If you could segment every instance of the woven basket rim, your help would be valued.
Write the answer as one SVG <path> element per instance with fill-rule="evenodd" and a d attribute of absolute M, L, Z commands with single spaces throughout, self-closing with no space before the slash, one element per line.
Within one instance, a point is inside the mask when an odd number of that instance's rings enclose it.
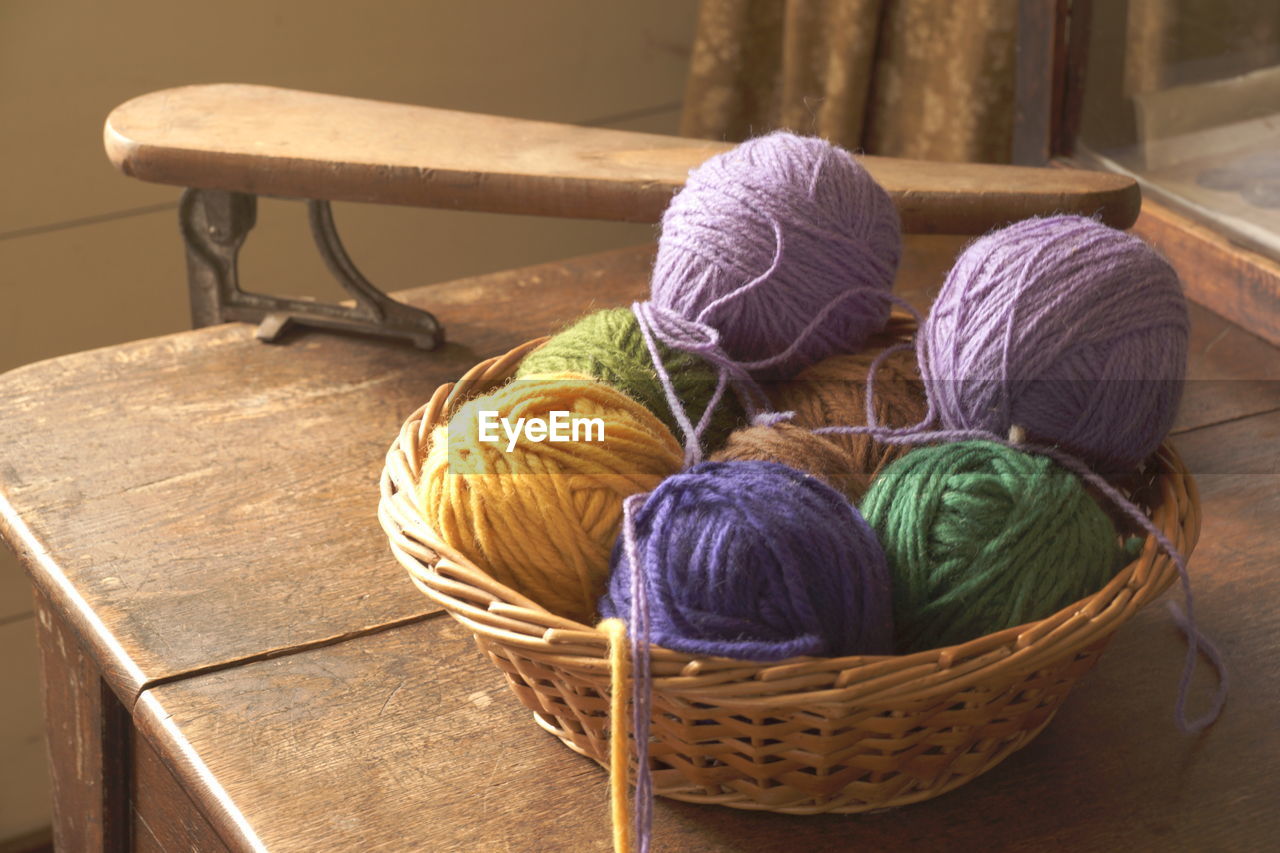
<path fill-rule="evenodd" d="M 690 655 L 656 646 L 652 648 L 653 689 L 741 708 L 776 706 L 782 699 L 799 704 L 854 701 L 877 705 L 927 699 L 977 685 L 997 674 L 1034 671 L 1045 663 L 1083 649 L 1108 636 L 1139 609 L 1163 593 L 1177 576 L 1172 560 L 1149 535 L 1139 556 L 1117 572 L 1104 588 L 1044 618 L 953 645 L 901 655 L 792 658 L 769 663 Z M 467 399 L 508 379 L 522 358 L 546 340 L 540 337 L 475 365 L 455 383 L 445 383 L 407 419 L 388 450 L 380 482 L 379 518 L 392 550 L 420 590 L 476 634 L 498 644 L 517 648 L 522 655 L 607 675 L 607 638 L 597 628 L 558 615 L 489 576 L 483 569 L 440 539 L 415 509 L 414 496 L 431 431 Z M 1199 536 L 1200 508 L 1196 483 L 1175 450 L 1165 442 L 1153 456 L 1160 499 L 1151 516 L 1157 527 L 1188 557 Z M 894 332 L 904 338 L 913 325 L 895 317 Z"/>

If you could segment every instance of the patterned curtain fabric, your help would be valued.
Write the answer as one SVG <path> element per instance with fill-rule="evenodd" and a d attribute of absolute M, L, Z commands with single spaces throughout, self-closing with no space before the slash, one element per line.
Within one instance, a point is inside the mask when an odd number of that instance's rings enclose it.
<path fill-rule="evenodd" d="M 737 141 L 780 127 L 819 136 L 865 153 L 940 161 L 1009 162 L 1014 90 L 1014 58 L 1017 0 L 702 0 L 682 119 L 683 135 Z"/>

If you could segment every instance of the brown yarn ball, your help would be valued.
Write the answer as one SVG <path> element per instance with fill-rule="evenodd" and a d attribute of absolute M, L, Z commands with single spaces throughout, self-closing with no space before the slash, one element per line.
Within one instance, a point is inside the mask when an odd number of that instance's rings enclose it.
<path fill-rule="evenodd" d="M 856 426 L 865 424 L 865 390 L 868 371 L 878 352 L 866 351 L 858 354 L 833 356 L 809 367 L 792 380 L 772 384 L 767 390 L 776 411 L 794 411 L 793 425 L 810 429 L 826 426 Z M 876 375 L 874 408 L 879 426 L 898 428 L 914 426 L 925 418 L 928 408 L 923 383 L 920 378 L 914 352 L 905 350 L 888 357 Z M 909 451 L 909 446 L 884 444 L 865 435 L 847 434 L 830 434 L 821 436 L 835 445 L 845 458 L 850 485 L 843 490 L 856 502 L 883 468 Z"/>
<path fill-rule="evenodd" d="M 743 461 L 777 462 L 814 476 L 853 499 L 851 491 L 858 488 L 862 478 L 851 471 L 851 459 L 838 444 L 805 428 L 786 423 L 780 423 L 769 426 L 751 426 L 738 429 L 730 434 L 724 447 L 709 457 L 712 462 Z"/>

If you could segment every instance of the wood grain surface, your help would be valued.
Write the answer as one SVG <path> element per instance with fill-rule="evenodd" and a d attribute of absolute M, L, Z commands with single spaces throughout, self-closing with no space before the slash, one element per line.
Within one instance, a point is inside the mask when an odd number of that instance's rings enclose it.
<path fill-rule="evenodd" d="M 52 780 L 54 844 L 59 851 L 125 850 L 129 836 L 128 800 L 129 734 L 132 728 L 128 712 L 104 681 L 99 666 L 53 603 L 37 590 L 34 603 L 41 662 L 41 689 Z"/>
<path fill-rule="evenodd" d="M 1261 413 L 1280 409 L 1280 349 L 1193 302 L 1190 306 L 1191 328 L 1186 383 L 1174 433 Z"/>
<path fill-rule="evenodd" d="M 563 125 L 250 85 L 218 84 L 176 88 L 140 96 L 116 108 L 107 119 L 103 137 L 109 158 L 126 174 L 146 181 L 269 195 L 656 223 L 691 168 L 731 145 L 712 141 Z M 1137 215 L 1141 195 L 1132 179 L 1102 172 L 900 160 L 867 156 L 859 159 L 895 199 L 907 232 L 975 234 L 1026 216 L 1056 212 L 1100 213 L 1109 224 L 1127 228 Z"/>
<path fill-rule="evenodd" d="M 589 263 L 555 264 L 422 289 L 409 298 L 435 311 L 459 342 L 429 354 L 377 340 L 331 334 L 300 335 L 279 346 L 263 345 L 246 324 L 225 325 L 62 358 L 18 369 L 0 379 L 0 530 L 23 559 L 36 583 L 93 647 L 106 677 L 128 704 L 145 683 L 230 661 L 334 639 L 433 611 L 389 556 L 374 514 L 383 455 L 403 420 L 442 382 L 456 378 L 478 360 L 539 336 L 595 306 L 627 302 L 645 289 L 650 249 L 604 255 Z"/>
<path fill-rule="evenodd" d="M 130 788 L 131 850 L 137 853 L 176 853 L 181 850 L 196 853 L 227 853 L 227 847 L 154 749 L 144 737 L 134 737 L 132 745 L 132 784 Z"/>
<path fill-rule="evenodd" d="M 1147 202 L 1133 230 L 1160 250 L 1177 269 L 1186 286 L 1189 297 L 1211 307 L 1218 313 L 1275 345 L 1280 346 L 1280 262 L 1234 244 L 1221 234 L 1158 203 Z"/>

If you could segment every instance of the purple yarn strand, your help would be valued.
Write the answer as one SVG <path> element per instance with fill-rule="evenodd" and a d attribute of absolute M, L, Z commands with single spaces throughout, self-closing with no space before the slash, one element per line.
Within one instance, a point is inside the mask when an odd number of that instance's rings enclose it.
<path fill-rule="evenodd" d="M 884 363 L 896 353 L 914 349 L 914 345 L 908 341 L 887 348 L 875 358 L 869 368 L 865 388 L 865 394 L 864 398 L 866 425 L 873 428 L 879 426 L 874 409 L 874 384 L 877 373 Z M 923 423 L 928 424 L 927 418 Z"/>
<path fill-rule="evenodd" d="M 775 248 L 772 261 L 766 271 L 739 288 L 730 291 L 716 298 L 702 309 L 692 321 L 696 323 L 711 326 L 708 318 L 724 305 L 741 298 L 763 284 L 768 282 L 777 270 L 782 259 L 784 245 L 781 225 L 775 216 L 769 216 L 775 239 Z"/>
<path fill-rule="evenodd" d="M 634 829 L 640 853 L 647 853 L 651 843 L 653 798 L 649 756 L 651 688 L 649 634 L 650 621 L 647 586 L 640 564 L 636 542 L 635 515 L 648 494 L 628 496 L 623 505 L 623 545 L 630 576 L 631 593 L 629 631 L 632 678 L 632 730 L 636 748 L 636 776 L 633 805 Z"/>
<path fill-rule="evenodd" d="M 836 295 L 827 302 L 799 333 L 794 341 L 780 352 L 762 359 L 735 363 L 747 371 L 756 371 L 785 363 L 805 347 L 814 333 L 825 327 L 826 321 L 835 309 L 850 298 L 856 296 L 869 296 L 873 299 L 884 299 L 906 305 L 918 322 L 921 318 L 918 312 L 903 300 L 878 287 L 856 286 Z M 778 269 L 783 257 L 784 247 L 782 227 L 776 217 L 769 216 L 775 237 L 775 253 L 769 268 L 763 273 L 742 286 L 718 297 L 699 312 L 692 322 L 703 326 L 710 332 L 714 332 L 714 327 L 709 319 L 719 308 L 743 297 L 759 287 L 769 282 Z M 725 360 L 734 361 L 726 355 Z"/>
<path fill-rule="evenodd" d="M 770 406 L 766 396 L 750 372 L 782 363 L 794 357 L 816 331 L 822 328 L 829 314 L 851 296 L 871 295 L 904 306 L 918 322 L 921 314 L 909 303 L 895 295 L 869 288 L 854 288 L 837 295 L 801 331 L 795 341 L 781 352 L 767 358 L 750 362 L 740 362 L 729 356 L 720 345 L 720 333 L 701 319 L 713 308 L 736 296 L 741 290 L 727 294 L 699 315 L 699 319 L 689 320 L 649 302 L 633 303 L 632 308 L 668 403 L 685 437 L 685 464 L 688 468 L 702 460 L 701 439 L 730 381 L 735 383 L 749 418 Z M 658 343 L 702 357 L 716 369 L 717 386 L 697 425 L 692 423 L 675 389 L 673 380 L 659 356 Z M 896 350 L 909 345 L 902 344 L 892 349 Z M 755 286 L 753 281 L 742 289 Z M 868 384 L 868 401 L 872 389 Z"/>
<path fill-rule="evenodd" d="M 695 432 L 699 439 L 699 446 L 701 437 L 710 424 L 716 408 L 722 400 L 728 384 L 728 377 L 726 373 L 719 372 L 715 389 L 705 408 L 697 426 Z M 701 461 L 700 458 L 694 461 Z"/>
<path fill-rule="evenodd" d="M 735 387 L 743 397 L 743 403 L 749 416 L 768 405 L 766 396 L 758 384 L 743 365 L 728 355 L 721 345 L 721 336 L 719 331 L 713 327 L 687 319 L 652 302 L 645 302 L 632 309 L 644 314 L 655 337 L 669 346 L 701 357 L 707 361 L 729 380 L 735 382 Z"/>
<path fill-rule="evenodd" d="M 1077 458 L 1052 448 L 1003 442 L 1016 449 L 1025 449 L 1051 458 L 1098 489 L 1131 518 L 1149 532 L 1174 563 L 1183 593 L 1185 614 L 1174 613 L 1174 618 L 1186 637 L 1188 646 L 1184 668 L 1179 681 L 1175 711 L 1175 719 L 1181 731 L 1190 734 L 1201 732 L 1216 720 L 1225 704 L 1228 680 L 1226 666 L 1216 648 L 1206 640 L 1196 624 L 1194 614 L 1194 598 L 1185 556 L 1144 513 L 1108 482 Z M 1201 648 L 1217 673 L 1219 685 L 1208 713 L 1195 721 L 1188 721 L 1185 710 L 1190 690 L 1191 680 Z"/>
<path fill-rule="evenodd" d="M 771 411 L 769 412 L 762 412 L 753 417 L 750 423 L 753 426 L 758 426 L 771 427 L 783 423 L 791 422 L 795 417 L 795 411 L 787 411 L 781 412 Z"/>
<path fill-rule="evenodd" d="M 712 327 L 683 318 L 650 302 L 636 302 L 632 307 L 667 401 L 685 437 L 685 463 L 687 468 L 702 459 L 701 438 L 726 390 L 730 381 L 735 381 L 735 388 L 749 417 L 768 406 L 767 399 L 759 386 L 739 363 L 730 358 L 719 346 L 719 333 Z M 692 423 L 676 391 L 671 377 L 660 357 L 657 345 L 658 340 L 670 347 L 701 357 L 717 371 L 717 386 L 697 425 Z"/>
<path fill-rule="evenodd" d="M 674 388 L 674 384 L 661 358 L 648 312 L 644 304 L 638 302 L 632 304 L 632 310 L 637 319 L 637 323 L 669 406 L 684 436 L 684 462 L 687 467 L 700 461 L 702 454 L 699 428 L 693 425 L 683 404 Z M 707 415 L 712 411 L 720 393 L 723 380 L 722 372 L 717 381 L 716 396 L 706 410 L 700 426 L 707 420 Z"/>
<path fill-rule="evenodd" d="M 1189 650 L 1197 648 L 1204 655 L 1219 674 L 1219 684 L 1214 696 L 1210 710 L 1204 716 L 1186 725 L 1188 730 L 1193 733 L 1201 731 L 1213 723 L 1224 707 L 1229 689 L 1228 671 L 1220 651 L 1196 626 L 1189 611 L 1185 613 L 1173 602 L 1167 602 L 1167 608 L 1175 622 L 1188 637 L 1190 646 Z M 1180 720 L 1185 720 L 1185 698 L 1189 691 L 1191 674 L 1195 664 L 1190 661 L 1185 668 L 1179 684 L 1179 702 L 1175 712 Z"/>
<path fill-rule="evenodd" d="M 785 363 L 805 347 L 814 333 L 823 328 L 827 319 L 840 304 L 855 296 L 870 296 L 874 299 L 884 299 L 889 302 L 889 294 L 873 288 L 852 288 L 832 298 L 799 333 L 794 341 L 782 351 L 766 358 L 747 362 L 736 362 L 747 371 L 757 371 Z"/>
<path fill-rule="evenodd" d="M 885 294 L 891 304 L 896 305 L 904 309 L 912 318 L 915 321 L 918 328 L 924 323 L 924 316 L 914 305 L 904 298 L 890 292 Z"/>

